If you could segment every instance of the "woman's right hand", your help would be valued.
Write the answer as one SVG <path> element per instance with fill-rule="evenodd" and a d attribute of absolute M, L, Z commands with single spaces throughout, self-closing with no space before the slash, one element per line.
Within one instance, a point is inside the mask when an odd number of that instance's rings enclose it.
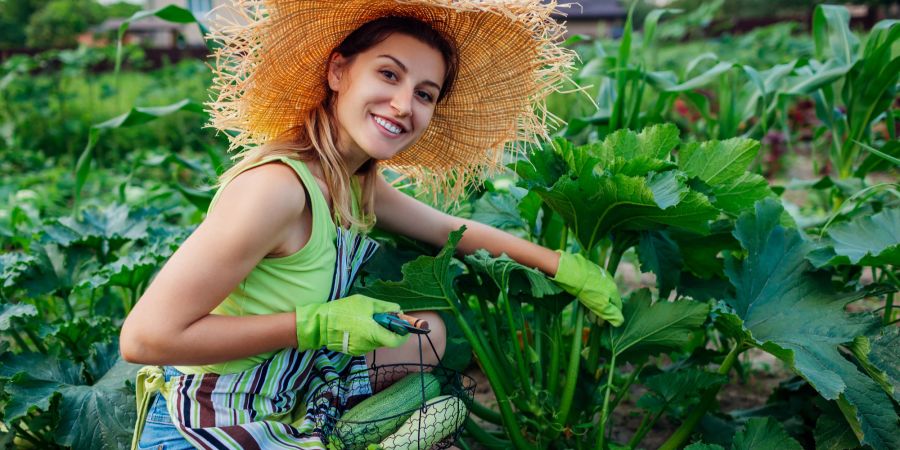
<path fill-rule="evenodd" d="M 324 303 L 301 305 L 296 308 L 297 336 L 298 350 L 314 350 L 324 346 L 330 350 L 356 356 L 363 355 L 372 350 L 382 347 L 398 347 L 405 343 L 410 335 L 402 336 L 392 332 L 383 327 L 372 318 L 375 313 L 401 312 L 398 304 L 379 300 L 359 294 L 349 296 Z"/>

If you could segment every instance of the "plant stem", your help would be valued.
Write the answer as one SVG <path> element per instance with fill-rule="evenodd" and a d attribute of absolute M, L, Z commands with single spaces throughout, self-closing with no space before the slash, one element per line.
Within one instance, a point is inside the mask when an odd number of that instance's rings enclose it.
<path fill-rule="evenodd" d="M 582 342 L 582 330 L 584 318 L 584 310 L 580 303 L 575 303 L 576 313 L 575 325 L 572 338 L 572 343 L 569 356 L 569 362 L 566 374 L 565 385 L 563 389 L 557 422 L 559 430 L 555 432 L 553 438 L 555 439 L 565 426 L 573 401 L 578 375 L 581 356 L 580 357 Z"/>
<path fill-rule="evenodd" d="M 501 288 L 499 301 L 503 303 L 508 328 L 513 335 L 510 341 L 510 349 L 516 362 L 516 366 L 521 386 L 525 387 L 530 385 L 528 378 L 527 369 L 523 353 L 527 347 L 527 331 L 524 326 L 519 331 L 513 316 L 511 303 L 505 290 Z M 522 346 L 520 347 L 515 335 L 516 331 L 522 332 L 521 340 Z"/>
<path fill-rule="evenodd" d="M 632 449 L 636 447 L 653 427 L 664 413 L 665 409 L 664 409 L 654 416 L 651 412 L 647 412 L 637 430 L 628 443 L 628 447 Z"/>
<path fill-rule="evenodd" d="M 68 316 L 69 320 L 75 320 L 75 313 L 72 305 L 69 300 L 70 292 L 72 292 L 68 290 L 61 291 L 61 296 Z"/>
<path fill-rule="evenodd" d="M 488 433 L 479 426 L 470 418 L 466 418 L 464 425 L 464 429 L 477 441 L 482 445 L 488 448 L 504 449 L 509 448 L 510 442 L 496 437 Z"/>
<path fill-rule="evenodd" d="M 41 341 L 34 331 L 26 327 L 23 329 L 30 339 L 31 339 L 32 343 L 35 347 L 40 353 L 47 354 L 48 352 L 46 348 L 41 342 Z"/>
<path fill-rule="evenodd" d="M 490 356 L 475 333 L 457 309 L 453 308 L 452 312 L 464 334 L 470 342 L 488 380 L 495 392 L 504 426 L 515 448 L 532 450 L 534 446 L 527 442 L 520 432 L 520 428 L 501 377 L 496 371 Z"/>
<path fill-rule="evenodd" d="M 14 326 L 11 325 L 9 329 L 10 333 L 9 333 L 12 338 L 21 349 L 25 351 L 31 351 L 31 350 L 24 338 L 19 334 L 18 330 L 16 330 Z"/>
<path fill-rule="evenodd" d="M 543 390 L 544 386 L 545 376 L 541 361 L 544 355 L 543 354 L 545 347 L 544 343 L 546 339 L 545 321 L 546 316 L 540 312 L 535 308 L 534 313 L 534 330 L 533 334 L 534 338 L 534 349 L 537 356 L 536 360 L 532 364 L 532 382 L 536 390 Z"/>
<path fill-rule="evenodd" d="M 550 343 L 550 364 L 547 387 L 553 397 L 557 397 L 558 391 L 559 381 L 560 361 L 562 336 L 561 317 L 551 317 L 551 327 L 552 335 Z"/>
<path fill-rule="evenodd" d="M 597 444 L 595 448 L 598 450 L 604 449 L 606 444 L 606 427 L 609 415 L 609 403 L 610 393 L 613 387 L 613 378 L 615 370 L 616 353 L 612 353 L 609 364 L 607 382 L 605 389 L 604 397 L 599 426 Z"/>
<path fill-rule="evenodd" d="M 893 306 L 894 293 L 889 293 L 886 297 L 886 301 L 884 309 L 883 318 L 883 323 L 887 325 L 893 322 Z M 900 281 L 892 272 L 892 271 L 885 267 L 886 268 L 882 268 L 882 274 L 884 275 L 892 281 L 894 285 L 900 287 Z"/>
<path fill-rule="evenodd" d="M 499 412 L 493 410 L 477 401 L 473 399 L 470 406 L 470 411 L 476 416 L 486 421 L 496 424 L 502 424 L 502 418 Z"/>
<path fill-rule="evenodd" d="M 619 392 L 613 400 L 610 407 L 610 410 L 614 410 L 624 398 L 628 395 L 630 386 L 631 386 L 639 374 L 643 369 L 645 365 L 641 365 L 634 369 L 626 380 L 625 384 L 620 388 L 619 387 Z"/>
<path fill-rule="evenodd" d="M 717 394 L 721 386 L 706 389 L 703 393 L 699 404 L 691 410 L 690 414 L 674 433 L 660 446 L 658 450 L 675 450 L 681 447 L 684 442 L 689 438 L 693 430 L 708 410 L 715 402 Z M 727 375 L 735 362 L 743 346 L 743 341 L 738 341 L 728 354 L 717 372 L 723 375 Z"/>
<path fill-rule="evenodd" d="M 483 342 L 490 342 L 486 346 L 494 353 L 494 357 L 493 361 L 501 366 L 500 368 L 504 373 L 508 373 L 512 370 L 505 358 L 500 358 L 504 353 L 500 346 L 501 340 L 499 336 L 495 315 L 491 313 L 486 301 L 478 300 L 484 323 L 487 325 L 487 330 L 490 340 L 483 340 Z"/>
<path fill-rule="evenodd" d="M 22 428 L 21 422 L 15 422 L 12 426 L 18 436 L 25 440 L 34 444 L 39 448 L 42 448 L 47 444 L 39 439 L 28 431 Z"/>

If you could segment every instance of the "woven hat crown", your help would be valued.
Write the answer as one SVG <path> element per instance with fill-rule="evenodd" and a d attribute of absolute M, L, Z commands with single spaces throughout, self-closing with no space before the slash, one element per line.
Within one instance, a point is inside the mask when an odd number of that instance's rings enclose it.
<path fill-rule="evenodd" d="M 211 101 L 207 103 L 211 115 L 210 126 L 228 133 L 229 151 L 263 144 L 300 125 L 310 110 L 320 105 L 326 97 L 325 77 L 329 55 L 353 30 L 374 19 L 386 16 L 412 17 L 428 23 L 454 46 L 458 54 L 458 71 L 451 95 L 436 105 L 430 124 L 416 144 L 380 164 L 402 174 L 444 198 L 459 198 L 467 186 L 502 170 L 504 151 L 522 152 L 526 145 L 548 137 L 548 129 L 560 121 L 546 110 L 545 97 L 566 82 L 576 54 L 558 44 L 566 29 L 550 15 L 557 9 L 556 1 L 522 0 L 516 1 L 484 0 L 235 0 L 233 5 L 216 8 L 208 37 L 217 43 Z"/>

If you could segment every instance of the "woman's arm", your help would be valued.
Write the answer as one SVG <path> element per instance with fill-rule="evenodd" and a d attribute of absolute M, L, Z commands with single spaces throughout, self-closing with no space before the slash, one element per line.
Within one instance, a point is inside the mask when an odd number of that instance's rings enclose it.
<path fill-rule="evenodd" d="M 224 188 L 214 208 L 199 226 L 165 264 L 124 322 L 120 336 L 120 352 L 127 361 L 144 364 L 197 365 L 216 363 L 250 356 L 297 345 L 295 316 L 293 312 L 265 315 L 234 317 L 209 314 L 245 277 L 259 261 L 285 241 L 289 231 L 295 231 L 306 203 L 305 191 L 293 170 L 285 165 L 276 163 L 263 165 L 249 170 L 236 177 Z"/>
<path fill-rule="evenodd" d="M 558 267 L 560 255 L 554 251 L 515 236 L 499 229 L 474 221 L 457 217 L 443 213 L 401 192 L 389 184 L 383 177 L 379 176 L 376 182 L 375 203 L 375 211 L 378 227 L 388 231 L 404 235 L 442 247 L 446 242 L 449 233 L 463 225 L 467 227 L 457 248 L 458 253 L 469 254 L 483 247 L 495 257 L 504 252 L 511 258 L 523 265 L 539 269 L 550 276 L 555 276 Z"/>

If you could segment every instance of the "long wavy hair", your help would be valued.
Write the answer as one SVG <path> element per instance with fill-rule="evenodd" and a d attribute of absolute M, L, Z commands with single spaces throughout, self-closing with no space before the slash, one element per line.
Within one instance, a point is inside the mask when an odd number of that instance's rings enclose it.
<path fill-rule="evenodd" d="M 318 161 L 322 168 L 326 185 L 331 195 L 335 219 L 342 226 L 368 231 L 375 224 L 374 205 L 374 188 L 379 169 L 378 160 L 370 159 L 359 168 L 356 173 L 350 174 L 336 146 L 338 124 L 334 109 L 336 95 L 328 86 L 326 77 L 323 72 L 323 82 L 326 95 L 323 101 L 318 107 L 311 109 L 300 125 L 288 130 L 265 144 L 244 150 L 238 155 L 239 161 L 220 176 L 215 186 L 221 186 L 255 163 L 272 157 L 283 156 L 303 161 Z M 333 51 L 348 59 L 348 66 L 353 63 L 356 55 L 373 47 L 395 33 L 401 33 L 417 39 L 441 53 L 446 67 L 444 82 L 436 102 L 440 102 L 450 93 L 458 68 L 458 56 L 454 47 L 446 38 L 425 22 L 414 18 L 394 16 L 387 16 L 367 22 L 348 35 Z M 359 186 L 359 200 L 352 195 L 351 179 L 353 175 L 358 176 Z M 359 215 L 352 214 L 352 201 L 359 201 Z"/>

